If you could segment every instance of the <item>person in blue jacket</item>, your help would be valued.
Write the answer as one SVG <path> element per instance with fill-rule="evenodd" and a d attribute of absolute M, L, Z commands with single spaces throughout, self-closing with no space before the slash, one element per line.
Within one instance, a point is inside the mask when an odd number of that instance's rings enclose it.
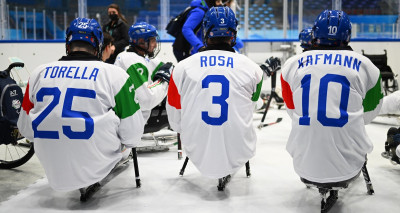
<path fill-rule="evenodd" d="M 178 62 L 196 53 L 203 48 L 205 48 L 202 39 L 203 35 L 202 28 L 201 24 L 204 16 L 208 9 L 215 6 L 222 6 L 222 0 L 193 0 L 190 5 L 190 7 L 194 7 L 194 9 L 190 11 L 184 24 L 182 28 L 182 33 L 177 36 L 173 44 L 173 51 L 176 58 Z"/>

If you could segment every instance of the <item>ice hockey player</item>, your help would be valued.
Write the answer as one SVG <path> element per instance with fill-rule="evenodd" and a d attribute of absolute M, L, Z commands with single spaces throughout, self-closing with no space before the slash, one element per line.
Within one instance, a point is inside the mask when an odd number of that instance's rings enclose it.
<path fill-rule="evenodd" d="M 385 152 L 382 153 L 382 156 L 391 160 L 392 163 L 396 164 L 400 164 L 400 145 L 399 147 L 400 141 L 400 129 L 396 127 L 392 127 L 388 130 L 387 135 L 387 139 L 385 143 Z M 390 94 L 384 97 L 382 107 L 379 114 L 384 115 L 391 114 L 400 115 L 400 91 L 396 91 L 396 92 Z"/>
<path fill-rule="evenodd" d="M 303 49 L 303 53 L 304 52 L 310 49 L 312 45 L 312 28 L 305 28 L 299 33 L 299 37 L 300 45 Z"/>
<path fill-rule="evenodd" d="M 129 44 L 130 45 L 128 50 L 119 54 L 116 59 L 115 65 L 125 70 L 131 77 L 133 79 L 136 92 L 135 93 L 141 108 L 145 121 L 150 117 L 151 109 L 160 104 L 167 94 L 170 73 L 173 68 L 172 63 L 163 63 L 156 57 L 160 50 L 160 41 L 158 33 L 155 27 L 145 22 L 139 22 L 132 25 L 129 30 L 130 39 Z"/>
<path fill-rule="evenodd" d="M 372 151 L 373 145 L 367 135 L 364 125 L 370 123 L 376 116 L 381 108 L 383 96 L 379 69 L 367 58 L 353 51 L 349 45 L 351 34 L 351 24 L 347 14 L 343 11 L 331 10 L 325 10 L 316 19 L 313 29 L 313 47 L 309 50 L 291 58 L 283 65 L 281 78 L 282 92 L 288 113 L 293 120 L 292 127 L 286 148 L 293 158 L 294 169 L 300 177 L 316 183 L 338 182 L 348 180 L 358 175 L 366 160 L 366 155 Z"/>
<path fill-rule="evenodd" d="M 172 74 L 168 91 L 167 106 L 168 117 L 171 127 L 181 134 L 182 143 L 186 154 L 202 175 L 211 178 L 222 178 L 235 172 L 245 164 L 255 153 L 257 137 L 253 125 L 253 112 L 254 106 L 259 97 L 262 83 L 263 72 L 259 66 L 242 54 L 237 54 L 232 47 L 235 45 L 237 21 L 235 15 L 229 7 L 212 7 L 206 14 L 203 22 L 205 51 L 199 52 L 178 63 Z"/>
<path fill-rule="evenodd" d="M 122 158 L 121 148 L 124 146 L 129 148 L 134 147 L 140 142 L 143 132 L 144 122 L 140 107 L 134 100 L 133 81 L 125 71 L 118 67 L 101 61 L 101 53 L 103 38 L 101 27 L 95 19 L 77 18 L 71 22 L 66 32 L 66 55 L 57 61 L 39 66 L 31 74 L 26 90 L 18 123 L 19 130 L 29 141 L 34 141 L 36 155 L 44 169 L 50 185 L 53 189 L 61 191 L 69 191 L 86 187 L 98 182 L 107 176 L 114 167 Z"/>

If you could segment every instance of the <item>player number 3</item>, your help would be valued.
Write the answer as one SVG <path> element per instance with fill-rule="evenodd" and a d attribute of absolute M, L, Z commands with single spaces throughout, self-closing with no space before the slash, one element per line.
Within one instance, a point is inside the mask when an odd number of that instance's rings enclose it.
<path fill-rule="evenodd" d="M 220 105 L 221 110 L 220 115 L 219 117 L 213 117 L 209 116 L 209 112 L 207 111 L 202 111 L 202 120 L 206 123 L 210 125 L 216 126 L 220 126 L 228 120 L 228 104 L 226 100 L 229 96 L 229 81 L 225 76 L 221 75 L 209 75 L 203 79 L 202 84 L 202 88 L 209 88 L 209 84 L 212 83 L 216 83 L 221 84 L 221 95 L 219 96 L 213 96 L 212 101 L 213 104 L 217 104 Z"/>

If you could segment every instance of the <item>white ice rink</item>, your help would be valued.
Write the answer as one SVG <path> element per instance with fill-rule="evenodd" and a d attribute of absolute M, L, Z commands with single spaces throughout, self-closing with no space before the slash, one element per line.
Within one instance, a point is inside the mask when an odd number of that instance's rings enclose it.
<path fill-rule="evenodd" d="M 177 150 L 175 145 L 167 152 L 139 154 L 138 158 L 142 183 L 142 188 L 135 188 L 134 170 L 132 164 L 125 170 L 101 189 L 90 201 L 82 204 L 79 200 L 79 191 L 64 193 L 57 192 L 51 189 L 46 178 L 41 178 L 35 183 L 20 191 L 16 194 L 0 204 L 0 212 L 8 213 L 15 212 L 157 212 L 191 213 L 200 212 L 233 212 L 246 213 L 250 212 L 293 213 L 301 213 L 320 212 L 320 199 L 318 191 L 314 188 L 307 189 L 293 170 L 291 158 L 284 148 L 289 134 L 291 121 L 285 110 L 275 110 L 268 111 L 267 122 L 273 121 L 278 117 L 283 117 L 283 122 L 258 130 L 257 154 L 250 162 L 252 176 L 246 179 L 244 167 L 235 174 L 223 193 L 217 190 L 217 180 L 204 178 L 190 162 L 182 178 L 178 174 L 184 160 L 177 160 Z M 362 175 L 346 189 L 339 191 L 339 199 L 330 212 L 356 213 L 389 212 L 399 212 L 400 206 L 400 166 L 391 164 L 388 160 L 381 157 L 381 153 L 384 149 L 384 143 L 389 125 L 373 123 L 367 126 L 367 131 L 375 146 L 373 152 L 369 155 L 368 168 L 375 191 L 374 195 L 368 195 Z M 254 125 L 260 122 L 261 115 L 257 113 Z"/>

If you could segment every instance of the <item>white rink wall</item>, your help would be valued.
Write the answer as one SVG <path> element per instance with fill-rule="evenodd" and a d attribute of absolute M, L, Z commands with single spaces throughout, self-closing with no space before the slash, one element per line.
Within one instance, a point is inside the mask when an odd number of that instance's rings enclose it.
<path fill-rule="evenodd" d="M 57 60 L 66 54 L 65 51 L 65 43 L 61 42 L 57 42 L 51 43 L 43 42 L 21 43 L 0 43 L 0 70 L 6 69 L 10 63 L 9 58 L 12 57 L 18 57 L 25 63 L 26 69 L 32 72 L 36 67 L 42 64 Z M 247 42 L 243 53 L 259 64 L 264 62 L 268 58 L 272 56 L 281 58 L 283 63 L 292 54 L 296 54 L 302 52 L 298 42 Z M 350 43 L 354 50 L 360 54 L 362 49 L 367 54 L 383 54 L 385 49 L 387 50 L 388 58 L 388 64 L 392 69 L 395 74 L 400 74 L 400 68 L 399 52 L 400 48 L 400 41 L 383 41 L 381 42 L 352 42 Z M 172 42 L 162 42 L 161 51 L 158 56 L 162 61 L 177 63 L 172 51 Z M 25 73 L 21 73 L 21 77 L 23 81 L 26 81 L 28 77 Z M 399 80 L 399 75 L 396 79 Z"/>

